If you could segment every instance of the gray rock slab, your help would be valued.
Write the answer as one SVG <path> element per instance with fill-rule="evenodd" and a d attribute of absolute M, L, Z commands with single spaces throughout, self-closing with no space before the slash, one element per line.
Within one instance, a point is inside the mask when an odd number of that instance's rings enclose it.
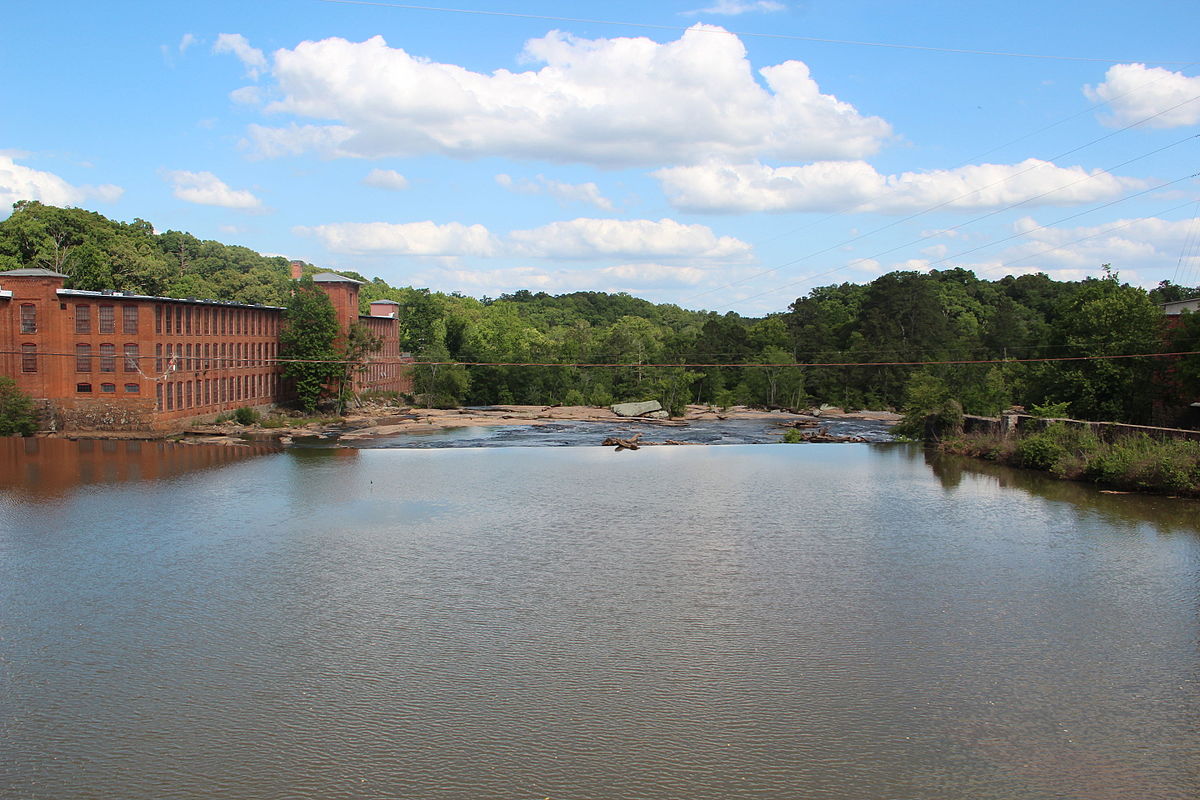
<path fill-rule="evenodd" d="M 636 402 L 615 404 L 610 407 L 613 412 L 619 416 L 624 417 L 634 417 L 661 410 L 661 404 L 657 401 L 644 401 L 642 402 Z"/>

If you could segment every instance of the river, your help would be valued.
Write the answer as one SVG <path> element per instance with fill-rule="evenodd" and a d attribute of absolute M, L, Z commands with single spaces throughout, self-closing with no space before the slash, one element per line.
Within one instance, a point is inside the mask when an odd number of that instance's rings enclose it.
<path fill-rule="evenodd" d="M 913 445 L 745 445 L 649 448 L 620 454 L 600 447 L 377 449 L 288 449 L 2 439 L 0 443 L 0 798 L 89 798 L 406 798 L 438 800 L 605 800 L 1121 798 L 1193 800 L 1200 792 L 1200 503 L 1110 494 L 1032 474 L 927 454 Z"/>

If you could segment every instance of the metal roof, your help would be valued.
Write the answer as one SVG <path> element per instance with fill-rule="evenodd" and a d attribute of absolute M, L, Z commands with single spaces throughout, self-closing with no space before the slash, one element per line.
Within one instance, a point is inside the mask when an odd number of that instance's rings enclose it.
<path fill-rule="evenodd" d="M 112 291 L 98 291 L 67 289 L 60 289 L 56 292 L 59 296 L 82 297 L 116 300 L 151 300 L 161 302 L 181 303 L 200 306 L 213 306 L 283 311 L 283 307 L 255 304 L 192 298 L 177 298 L 158 296 L 142 295 L 130 292 Z"/>
<path fill-rule="evenodd" d="M 41 268 L 21 268 L 12 270 L 0 272 L 0 277 L 52 277 L 67 278 L 67 275 L 47 269 Z"/>
<path fill-rule="evenodd" d="M 313 282 L 341 282 L 362 285 L 364 282 L 330 272 L 324 272 L 312 276 Z"/>
<path fill-rule="evenodd" d="M 370 300 L 369 303 L 373 305 L 385 304 L 390 305 L 394 305 L 399 306 L 400 304 L 398 302 L 386 299 L 381 300 Z"/>

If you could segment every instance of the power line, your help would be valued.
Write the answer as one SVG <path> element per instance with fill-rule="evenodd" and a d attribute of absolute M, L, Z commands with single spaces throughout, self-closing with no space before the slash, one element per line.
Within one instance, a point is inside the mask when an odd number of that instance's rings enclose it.
<path fill-rule="evenodd" d="M 445 13 L 512 18 L 673 31 L 689 31 L 713 34 L 819 43 L 958 54 L 1099 63 L 1130 63 L 1184 65 L 1192 62 L 1135 58 L 1111 58 L 1053 55 L 943 47 L 898 43 L 890 43 L 803 36 L 793 34 L 734 31 L 721 28 L 693 28 L 689 26 L 680 26 L 535 14 L 504 11 L 440 7 L 359 0 L 319 0 L 330 4 L 366 6 Z"/>
<path fill-rule="evenodd" d="M 1184 105 L 1200 100 L 1200 94 L 1189 99 L 1078 146 L 1048 158 L 1037 164 L 937 204 L 845 240 L 730 283 L 683 298 L 680 302 L 686 303 L 711 293 L 736 286 L 843 247 L 950 205 L 985 190 L 1002 184 L 1080 151 L 1163 115 Z M 954 230 L 976 221 L 1012 209 L 1037 197 L 1025 199 L 949 229 Z M 1197 137 L 1193 135 L 1146 154 L 1114 166 L 1115 169 Z M 814 277 L 818 277 L 843 270 L 844 266 L 788 283 L 780 288 L 786 288 Z M 737 302 L 760 297 L 771 292 L 767 291 L 749 298 L 741 298 Z M 1042 197 L 1053 192 L 1048 192 L 1038 196 Z M 1057 191 L 1066 187 L 1058 187 Z M 724 308 L 731 304 L 717 308 Z"/>

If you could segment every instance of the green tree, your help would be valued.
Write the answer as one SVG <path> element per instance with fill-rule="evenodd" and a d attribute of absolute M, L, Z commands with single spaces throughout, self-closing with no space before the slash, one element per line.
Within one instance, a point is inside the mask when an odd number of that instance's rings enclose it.
<path fill-rule="evenodd" d="M 32 399 L 18 389 L 14 380 L 6 376 L 0 376 L 0 436 L 20 435 L 25 436 L 31 435 L 37 429 L 37 413 Z"/>
<path fill-rule="evenodd" d="M 335 346 L 339 330 L 334 309 L 327 295 L 317 287 L 310 277 L 305 277 L 296 283 L 283 313 L 283 325 L 280 335 L 280 354 L 283 361 L 283 376 L 293 382 L 300 405 L 309 412 L 313 411 L 329 385 L 345 374 L 345 365 L 340 363 L 342 355 Z"/>

